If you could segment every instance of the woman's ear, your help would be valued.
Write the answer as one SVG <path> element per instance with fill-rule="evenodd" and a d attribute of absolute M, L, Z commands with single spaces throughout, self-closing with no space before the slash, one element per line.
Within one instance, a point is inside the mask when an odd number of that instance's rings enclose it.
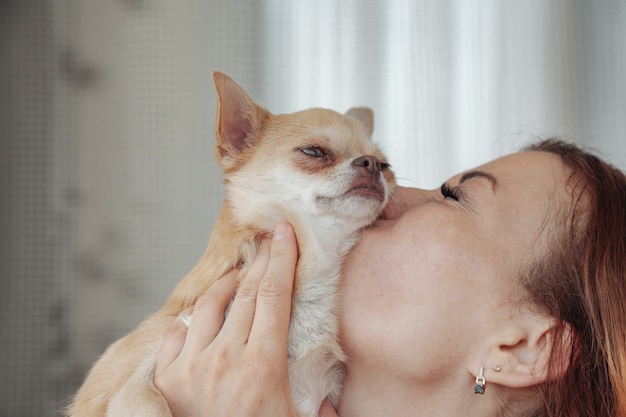
<path fill-rule="evenodd" d="M 484 366 L 484 376 L 487 382 L 514 388 L 523 388 L 532 386 L 562 377 L 569 367 L 571 350 L 573 341 L 571 325 L 562 323 L 553 318 L 531 314 L 533 318 L 525 315 L 524 323 L 512 322 L 510 327 L 492 338 L 476 356 L 468 366 L 468 371 L 476 378 L 481 366 Z"/>

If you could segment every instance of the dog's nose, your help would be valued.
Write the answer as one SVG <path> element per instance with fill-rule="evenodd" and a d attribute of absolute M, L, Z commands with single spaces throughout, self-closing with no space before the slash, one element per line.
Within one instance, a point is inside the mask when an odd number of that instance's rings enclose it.
<path fill-rule="evenodd" d="M 386 164 L 383 163 L 375 157 L 370 155 L 364 155 L 352 161 L 352 167 L 363 168 L 372 173 L 381 172 L 384 168 Z"/>

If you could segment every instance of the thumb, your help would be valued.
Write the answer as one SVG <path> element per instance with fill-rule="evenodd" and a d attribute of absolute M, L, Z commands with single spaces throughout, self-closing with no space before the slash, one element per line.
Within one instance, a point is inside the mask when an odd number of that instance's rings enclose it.
<path fill-rule="evenodd" d="M 338 415 L 331 403 L 327 398 L 322 404 L 320 408 L 318 416 L 321 417 L 338 417 Z"/>

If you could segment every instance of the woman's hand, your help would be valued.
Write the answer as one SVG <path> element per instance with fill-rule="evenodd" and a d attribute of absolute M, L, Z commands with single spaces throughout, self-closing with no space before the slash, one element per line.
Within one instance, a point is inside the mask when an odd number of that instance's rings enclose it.
<path fill-rule="evenodd" d="M 276 225 L 272 241 L 266 240 L 261 243 L 259 251 L 248 273 L 242 281 L 225 320 L 224 313 L 236 288 L 236 270 L 227 274 L 210 287 L 193 308 L 180 314 L 168 330 L 157 358 L 154 382 L 168 403 L 174 417 L 227 416 L 296 416 L 290 389 L 287 364 L 287 337 L 291 305 L 291 296 L 297 258 L 297 245 L 293 228 L 288 223 L 282 222 Z M 337 416 L 327 402 L 321 409 L 324 417 Z"/>

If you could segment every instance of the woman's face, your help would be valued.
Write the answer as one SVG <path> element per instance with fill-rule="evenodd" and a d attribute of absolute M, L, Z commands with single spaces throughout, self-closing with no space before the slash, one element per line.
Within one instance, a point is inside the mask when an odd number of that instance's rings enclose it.
<path fill-rule="evenodd" d="M 544 250 L 552 212 L 570 199 L 565 187 L 568 172 L 558 156 L 543 152 L 523 152 L 502 158 L 452 178 L 446 183 L 452 193 L 399 188 L 381 220 L 365 231 L 359 243 L 346 261 L 341 293 L 342 303 L 341 319 L 343 340 L 349 358 L 348 369 L 366 369 L 373 372 L 387 372 L 408 378 L 414 382 L 432 383 L 462 369 L 466 372 L 467 360 L 489 337 L 515 318 L 519 311 L 513 300 L 515 278 L 532 257 Z"/>

